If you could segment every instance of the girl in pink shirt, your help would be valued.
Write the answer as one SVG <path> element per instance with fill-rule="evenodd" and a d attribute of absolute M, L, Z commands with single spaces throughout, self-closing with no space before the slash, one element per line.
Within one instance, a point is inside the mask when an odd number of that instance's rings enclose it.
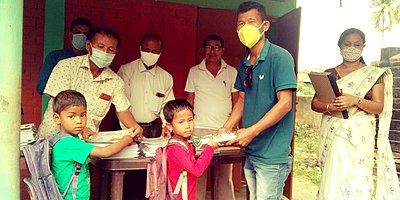
<path fill-rule="evenodd" d="M 168 176 L 174 190 L 176 186 L 182 169 L 187 171 L 187 188 L 188 200 L 196 200 L 196 190 L 197 180 L 207 168 L 211 160 L 214 153 L 214 148 L 218 148 L 218 143 L 213 141 L 210 139 L 208 144 L 197 159 L 194 158 L 196 153 L 193 147 L 188 141 L 194 129 L 194 118 L 193 109 L 190 103 L 182 99 L 177 99 L 168 102 L 164 108 L 163 113 L 167 122 L 166 125 L 172 134 L 172 139 L 179 140 L 183 144 L 187 146 L 187 149 L 178 144 L 171 145 L 167 148 L 168 164 Z M 178 200 L 182 200 L 182 193 L 181 190 L 178 196 Z"/>

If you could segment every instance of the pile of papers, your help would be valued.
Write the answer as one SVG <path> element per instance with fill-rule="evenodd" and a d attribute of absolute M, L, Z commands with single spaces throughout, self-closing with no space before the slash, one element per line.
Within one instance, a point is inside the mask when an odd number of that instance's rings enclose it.
<path fill-rule="evenodd" d="M 167 138 L 143 138 L 140 142 L 134 143 L 131 145 L 126 147 L 120 152 L 111 157 L 104 159 L 125 159 L 143 157 L 152 157 L 156 155 L 156 150 L 160 147 L 166 147 L 168 140 Z M 120 130 L 116 131 L 99 132 L 97 136 L 85 141 L 92 143 L 96 146 L 106 146 L 113 143 L 118 142 L 124 135 L 130 134 L 128 130 Z M 197 154 L 201 153 L 201 152 L 208 143 L 211 137 L 213 141 L 224 144 L 226 142 L 236 138 L 236 132 L 229 132 L 219 135 L 208 135 L 201 137 L 193 136 L 193 144 L 195 145 Z M 215 150 L 215 153 L 218 153 L 218 150 Z"/>
<path fill-rule="evenodd" d="M 109 143 L 107 144 L 118 142 L 122 137 L 126 135 L 130 135 L 131 130 L 126 129 L 126 130 L 108 131 L 99 132 L 97 137 L 92 137 L 88 140 L 86 140 L 87 142 L 94 143 Z"/>
<path fill-rule="evenodd" d="M 135 143 L 135 142 L 131 145 L 126 147 L 120 152 L 108 158 L 103 159 L 125 159 L 143 157 L 151 157 L 155 156 L 156 150 L 159 147 L 163 147 L 167 144 L 168 140 L 167 138 L 144 138 L 139 142 Z M 129 130 L 119 130 L 117 131 L 113 131 L 99 132 L 97 137 L 93 137 L 85 141 L 92 143 L 96 146 L 101 146 L 103 147 L 113 143 L 117 142 L 124 136 L 130 134 Z"/>
<path fill-rule="evenodd" d="M 208 143 L 211 138 L 212 138 L 213 141 L 220 143 L 225 143 L 236 138 L 236 133 L 234 132 L 228 132 L 218 135 L 213 135 L 211 134 L 200 137 L 194 136 L 193 139 L 193 143 L 195 146 L 197 151 L 202 151 Z"/>
<path fill-rule="evenodd" d="M 20 125 L 20 149 L 21 149 L 29 144 L 33 143 L 37 140 L 35 140 L 35 136 L 37 131 L 36 126 L 35 128 L 34 124 L 22 124 L 24 125 Z"/>
<path fill-rule="evenodd" d="M 146 157 L 151 157 L 155 156 L 157 148 L 166 146 L 168 139 L 166 138 L 146 138 L 142 139 L 140 146 L 141 149 Z"/>
<path fill-rule="evenodd" d="M 105 159 L 121 159 L 138 158 L 139 156 L 139 148 L 137 144 L 135 143 L 132 144 L 124 148 L 123 150 L 116 154 L 112 156 L 107 158 L 102 158 Z M 108 145 L 110 144 L 102 143 L 92 143 L 96 146 L 103 146 L 103 147 Z"/>
<path fill-rule="evenodd" d="M 98 146 L 103 147 L 119 141 L 122 137 L 126 135 L 130 135 L 130 130 L 118 130 L 116 131 L 111 131 L 99 132 L 97 137 L 93 137 L 88 140 L 86 140 L 87 142 L 92 143 L 96 146 Z M 122 159 L 135 158 L 139 157 L 139 146 L 135 143 L 132 144 L 124 148 L 123 150 L 116 154 L 108 158 L 103 158 L 106 159 Z"/>

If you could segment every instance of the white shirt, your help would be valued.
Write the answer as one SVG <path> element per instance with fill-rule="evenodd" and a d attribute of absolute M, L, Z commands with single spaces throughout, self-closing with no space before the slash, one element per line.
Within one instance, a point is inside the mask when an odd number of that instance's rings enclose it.
<path fill-rule="evenodd" d="M 173 86 L 173 78 L 168 72 L 157 65 L 148 71 L 140 59 L 136 60 L 131 62 L 121 66 L 121 67 L 117 73 L 124 81 L 125 85 L 125 93 L 131 104 L 130 110 L 137 121 L 143 123 L 151 122 L 158 118 L 162 109 L 167 102 L 174 99 Z"/>
<path fill-rule="evenodd" d="M 216 78 L 208 71 L 205 65 L 205 58 L 201 63 L 191 68 L 189 72 L 185 88 L 185 92 L 193 92 L 194 94 L 195 128 L 216 129 L 222 127 L 232 110 L 231 92 L 238 92 L 234 87 L 235 79 L 236 81 L 237 70 L 231 66 L 226 64 L 224 60 L 221 59 L 221 67 L 217 74 Z"/>
<path fill-rule="evenodd" d="M 114 104 L 117 112 L 123 111 L 127 110 L 130 105 L 129 102 L 124 93 L 124 84 L 122 79 L 117 74 L 107 67 L 102 72 L 99 76 L 94 79 L 90 70 L 89 59 L 88 55 L 84 55 L 66 59 L 59 61 L 53 70 L 46 85 L 45 91 L 43 92 L 54 98 L 59 92 L 69 89 L 75 90 L 83 94 L 87 102 L 87 127 L 93 131 L 98 132 L 99 127 L 102 120 L 107 113 L 111 105 L 111 103 Z M 39 137 L 52 137 L 54 133 L 59 132 L 59 127 L 53 120 L 53 110 L 52 101 L 51 99 L 45 112 L 43 120 L 39 128 Z"/>

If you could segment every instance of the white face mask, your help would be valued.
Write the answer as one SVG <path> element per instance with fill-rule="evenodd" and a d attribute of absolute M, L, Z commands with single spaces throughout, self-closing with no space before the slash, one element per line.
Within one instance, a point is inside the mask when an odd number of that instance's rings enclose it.
<path fill-rule="evenodd" d="M 349 47 L 347 48 L 341 49 L 341 54 L 344 60 L 349 62 L 353 62 L 357 60 L 361 57 L 362 53 L 362 50 L 355 47 Z"/>
<path fill-rule="evenodd" d="M 148 52 L 140 51 L 141 57 L 142 62 L 147 66 L 152 66 L 156 64 L 161 54 L 155 54 Z"/>
<path fill-rule="evenodd" d="M 81 33 L 77 34 L 72 34 L 72 42 L 71 42 L 75 49 L 80 50 L 81 50 L 85 49 L 86 39 L 87 39 L 86 35 L 85 35 Z"/>
<path fill-rule="evenodd" d="M 90 44 L 90 45 L 92 49 L 92 53 L 90 57 L 90 59 L 97 67 L 101 68 L 105 68 L 109 66 L 112 62 L 115 56 L 115 54 L 112 54 L 104 52 L 95 48 Z"/>

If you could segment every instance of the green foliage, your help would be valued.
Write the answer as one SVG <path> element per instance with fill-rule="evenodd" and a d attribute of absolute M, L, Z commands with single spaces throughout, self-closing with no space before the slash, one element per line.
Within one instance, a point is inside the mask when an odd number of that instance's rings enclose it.
<path fill-rule="evenodd" d="M 296 123 L 295 129 L 294 148 L 294 165 L 293 170 L 295 176 L 302 176 L 310 180 L 313 184 L 319 185 L 320 179 L 320 175 L 321 175 L 319 167 L 317 165 L 318 136 L 318 130 L 313 129 L 306 124 Z"/>
<path fill-rule="evenodd" d="M 315 91 L 311 83 L 297 83 L 297 92 L 301 93 L 301 94 L 309 96 L 313 96 L 315 93 Z"/>
<path fill-rule="evenodd" d="M 393 25 L 398 24 L 400 23 L 400 5 L 399 0 L 371 0 L 371 7 L 376 9 L 374 10 L 372 14 L 372 19 L 374 26 L 375 29 L 382 33 L 382 41 L 383 43 L 384 34 L 385 32 L 390 31 L 393 26 Z"/>
<path fill-rule="evenodd" d="M 303 82 L 303 81 L 307 81 L 308 78 L 307 79 L 303 77 L 308 77 L 308 72 L 309 73 L 312 71 L 308 70 L 300 70 L 299 72 L 298 70 L 298 75 L 299 81 L 297 84 L 297 91 L 298 95 L 300 95 L 313 96 L 315 93 L 315 91 L 311 83 L 307 82 Z"/>

